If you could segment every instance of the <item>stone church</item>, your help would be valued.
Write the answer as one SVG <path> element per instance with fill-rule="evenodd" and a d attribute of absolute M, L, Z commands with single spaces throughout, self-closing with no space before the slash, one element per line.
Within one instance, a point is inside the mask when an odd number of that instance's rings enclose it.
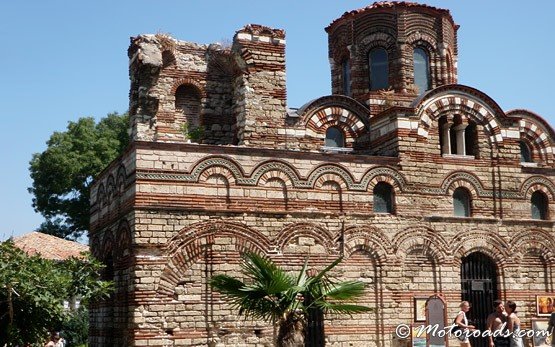
<path fill-rule="evenodd" d="M 331 92 L 298 108 L 287 107 L 284 30 L 251 24 L 237 31 L 229 47 L 181 42 L 163 34 L 132 37 L 129 50 L 131 146 L 96 178 L 91 190 L 90 246 L 93 253 L 106 264 L 104 276 L 116 283 L 112 297 L 91 307 L 90 344 L 96 346 L 270 346 L 275 333 L 270 325 L 237 317 L 236 312 L 207 283 L 214 274 L 239 275 L 239 262 L 244 251 L 260 252 L 291 270 L 299 270 L 307 255 L 311 268 L 320 269 L 337 258 L 344 257 L 334 274 L 343 279 L 361 280 L 367 284 L 366 295 L 359 303 L 373 307 L 374 311 L 354 316 L 324 316 L 322 337 L 312 345 L 341 346 L 394 346 L 408 343 L 394 334 L 397 325 L 416 323 L 414 299 L 441 293 L 447 304 L 446 320 L 452 320 L 462 299 L 472 302 L 471 319 L 482 330 L 493 299 L 516 300 L 525 329 L 538 314 L 536 296 L 555 292 L 555 183 L 555 132 L 542 117 L 524 109 L 506 111 L 482 91 L 457 83 L 458 26 L 448 10 L 407 2 L 381 2 L 342 14 L 325 29 L 329 38 Z"/>

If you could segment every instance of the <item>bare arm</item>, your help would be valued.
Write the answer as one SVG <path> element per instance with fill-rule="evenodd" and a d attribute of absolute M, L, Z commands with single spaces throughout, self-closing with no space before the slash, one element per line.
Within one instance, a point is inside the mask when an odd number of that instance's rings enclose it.
<path fill-rule="evenodd" d="M 455 320 L 455 323 L 462 329 L 474 329 L 474 326 L 472 325 L 465 325 L 463 321 L 463 313 L 459 313 L 461 314 L 458 314 Z"/>
<path fill-rule="evenodd" d="M 494 319 L 495 321 L 495 316 L 491 314 L 490 314 L 487 319 L 487 329 L 490 333 L 488 338 L 489 340 L 489 344 L 490 346 L 494 346 L 493 337 L 491 333 L 493 332 L 492 330 Z"/>
<path fill-rule="evenodd" d="M 513 333 L 514 330 L 515 318 L 511 313 L 511 315 L 507 317 L 507 327 L 509 332 L 512 333 Z"/>

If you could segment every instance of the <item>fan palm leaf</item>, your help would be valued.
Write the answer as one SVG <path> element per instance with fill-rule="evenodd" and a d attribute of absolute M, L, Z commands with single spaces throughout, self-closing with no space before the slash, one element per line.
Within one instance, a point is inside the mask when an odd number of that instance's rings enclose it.
<path fill-rule="evenodd" d="M 246 253 L 241 264 L 244 281 L 225 275 L 215 275 L 210 282 L 212 287 L 225 296 L 232 306 L 237 309 L 239 314 L 249 318 L 260 319 L 278 326 L 279 345 L 287 345 L 284 339 L 298 342 L 298 338 L 303 335 L 304 328 L 306 324 L 309 310 L 317 308 L 330 313 L 352 314 L 369 311 L 368 307 L 346 303 L 360 297 L 364 294 L 364 284 L 359 281 L 351 281 L 339 282 L 329 276 L 329 272 L 342 261 L 341 257 L 313 276 L 308 275 L 308 258 L 304 263 L 300 272 L 295 276 L 290 275 L 268 258 L 259 255 L 255 253 Z"/>

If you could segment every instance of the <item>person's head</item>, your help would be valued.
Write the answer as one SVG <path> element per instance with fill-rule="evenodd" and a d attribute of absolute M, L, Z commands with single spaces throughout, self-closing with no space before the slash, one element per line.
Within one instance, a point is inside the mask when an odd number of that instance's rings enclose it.
<path fill-rule="evenodd" d="M 467 301 L 462 301 L 459 306 L 460 307 L 462 311 L 467 312 L 469 311 L 470 307 L 471 307 L 469 302 Z"/>
<path fill-rule="evenodd" d="M 505 307 L 506 310 L 508 314 L 510 314 L 514 312 L 516 312 L 516 308 L 517 306 L 515 302 L 511 301 L 507 301 Z"/>
<path fill-rule="evenodd" d="M 61 337 L 60 336 L 59 332 L 55 331 L 54 331 L 52 332 L 51 333 L 51 340 L 55 342 L 59 341 Z"/>
<path fill-rule="evenodd" d="M 505 309 L 504 306 L 503 302 L 500 300 L 495 300 L 493 303 L 493 305 L 495 312 L 499 313 L 503 313 Z"/>

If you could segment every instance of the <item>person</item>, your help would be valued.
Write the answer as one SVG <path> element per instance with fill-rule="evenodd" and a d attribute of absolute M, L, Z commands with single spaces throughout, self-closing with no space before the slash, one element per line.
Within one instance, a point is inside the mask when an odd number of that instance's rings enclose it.
<path fill-rule="evenodd" d="M 506 331 L 507 319 L 503 302 L 500 300 L 495 300 L 493 304 L 494 310 L 487 318 L 487 329 L 490 333 L 488 337 L 490 347 L 509 347 L 510 343 L 508 335 Z"/>
<path fill-rule="evenodd" d="M 519 334 L 521 325 L 520 319 L 517 315 L 516 308 L 517 306 L 515 302 L 511 301 L 507 301 L 505 308 L 507 315 L 507 328 L 510 334 L 509 338 L 510 342 L 510 347 L 523 347 L 523 342 L 522 338 Z"/>
<path fill-rule="evenodd" d="M 466 314 L 470 309 L 470 303 L 467 301 L 462 301 L 459 306 L 460 310 L 455 319 L 455 323 L 460 329 L 463 333 L 462 338 L 460 338 L 460 347 L 471 347 L 470 342 L 467 333 L 475 329 L 474 325 L 469 325 L 468 320 Z"/>
<path fill-rule="evenodd" d="M 553 335 L 554 333 L 555 335 L 555 311 L 553 311 L 550 316 L 548 324 L 547 330 L 551 335 L 551 346 L 554 347 L 555 347 L 555 339 Z"/>
<path fill-rule="evenodd" d="M 50 340 L 45 344 L 45 347 L 64 347 L 65 345 L 65 340 L 60 336 L 59 332 L 52 332 L 50 336 Z"/>

